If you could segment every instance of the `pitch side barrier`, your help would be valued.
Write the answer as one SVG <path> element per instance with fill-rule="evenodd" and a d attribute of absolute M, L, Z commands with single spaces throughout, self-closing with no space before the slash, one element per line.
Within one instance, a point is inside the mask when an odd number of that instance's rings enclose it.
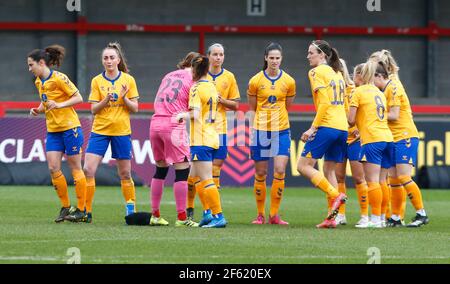
<path fill-rule="evenodd" d="M 6 164 L 14 164 L 19 165 L 34 162 L 45 162 L 45 144 L 46 126 L 44 117 L 32 118 L 28 116 L 7 116 L 0 119 L 0 162 Z M 450 188 L 445 182 L 445 176 L 450 166 L 450 117 L 439 116 L 435 116 L 416 118 L 416 124 L 420 133 L 420 139 L 418 159 L 418 169 L 424 167 L 431 169 L 428 184 L 432 181 L 441 180 L 442 182 L 431 182 L 431 187 L 437 187 Z M 254 179 L 254 163 L 250 159 L 251 127 L 250 122 L 253 116 L 252 112 L 237 111 L 239 112 L 227 114 L 228 122 L 228 155 L 222 170 L 221 183 L 226 186 L 252 186 Z M 145 184 L 149 184 L 155 170 L 154 161 L 149 138 L 150 114 L 143 117 L 133 117 L 131 121 L 132 131 L 132 169 Z M 304 145 L 300 140 L 301 134 L 310 127 L 313 117 L 313 113 L 309 113 L 302 116 L 294 116 L 290 119 L 291 139 L 290 159 L 286 171 L 286 185 L 292 187 L 311 186 L 310 181 L 300 176 L 296 169 L 297 162 Z M 80 117 L 85 141 L 84 148 L 86 147 L 92 124 L 91 117 Z M 114 166 L 115 161 L 111 157 L 111 152 L 109 148 L 103 160 L 104 165 Z M 174 173 L 171 168 L 167 181 L 168 186 L 174 179 Z M 353 183 L 349 177 L 347 186 L 352 187 Z M 322 169 L 322 161 L 318 162 L 318 168 Z M 271 182 L 271 175 L 268 175 L 268 182 Z M 348 178 L 351 172 L 347 170 Z M 437 167 L 440 171 L 432 170 Z M 272 164 L 269 171 L 272 172 Z"/>

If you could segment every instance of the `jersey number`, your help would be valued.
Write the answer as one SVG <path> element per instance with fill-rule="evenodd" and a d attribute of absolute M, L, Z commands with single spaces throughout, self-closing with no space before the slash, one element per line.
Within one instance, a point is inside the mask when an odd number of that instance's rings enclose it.
<path fill-rule="evenodd" d="M 375 102 L 377 106 L 377 115 L 380 120 L 383 120 L 385 115 L 385 107 L 382 100 L 380 96 L 376 95 L 378 96 L 375 96 Z"/>
<path fill-rule="evenodd" d="M 339 80 L 339 95 L 337 91 L 337 86 L 334 80 L 331 80 L 330 85 L 332 86 L 334 95 L 334 99 L 331 103 L 333 104 L 331 105 L 344 105 L 345 88 L 344 83 L 342 80 Z"/>
<path fill-rule="evenodd" d="M 214 123 L 215 121 L 215 117 L 217 110 L 217 106 L 218 106 L 216 103 L 216 108 L 214 114 L 214 118 L 213 115 L 213 99 L 211 96 L 210 99 L 209 99 L 207 104 L 209 105 L 209 109 L 208 120 L 207 118 L 206 123 Z"/>
<path fill-rule="evenodd" d="M 177 98 L 179 91 L 183 85 L 183 84 L 181 80 L 177 80 L 173 81 L 169 78 L 167 78 L 165 82 L 165 86 L 157 95 L 157 102 L 163 102 L 165 101 L 169 103 L 173 103 Z M 166 90 L 169 86 L 173 86 L 172 87 L 171 89 L 173 94 L 171 98 L 171 94 L 169 92 L 167 93 L 165 92 Z"/>

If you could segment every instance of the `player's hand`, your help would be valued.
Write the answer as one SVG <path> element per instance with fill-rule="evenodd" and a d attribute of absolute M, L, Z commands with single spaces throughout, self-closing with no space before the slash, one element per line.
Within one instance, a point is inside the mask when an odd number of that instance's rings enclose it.
<path fill-rule="evenodd" d="M 34 116 L 38 116 L 39 112 L 40 113 L 38 109 L 39 108 L 31 108 L 30 111 L 30 115 Z"/>
<path fill-rule="evenodd" d="M 305 143 L 311 138 L 313 138 L 317 130 L 316 128 L 311 127 L 311 128 L 304 132 L 301 137 L 301 141 Z"/>
<path fill-rule="evenodd" d="M 111 93 L 107 93 L 107 94 L 104 99 L 106 102 L 112 101 L 114 99 L 114 95 Z"/>
<path fill-rule="evenodd" d="M 358 129 L 355 129 L 352 133 L 352 135 L 356 137 L 357 138 L 361 137 L 360 136 L 360 133 Z"/>
<path fill-rule="evenodd" d="M 120 98 L 122 98 L 127 94 L 129 90 L 126 85 L 122 85 L 122 87 L 120 93 Z"/>
<path fill-rule="evenodd" d="M 58 104 L 54 101 L 53 100 L 49 100 L 46 102 L 46 106 L 47 110 L 50 110 L 58 108 Z"/>
<path fill-rule="evenodd" d="M 176 116 L 176 120 L 178 123 L 182 123 L 185 118 L 185 113 L 178 113 Z"/>

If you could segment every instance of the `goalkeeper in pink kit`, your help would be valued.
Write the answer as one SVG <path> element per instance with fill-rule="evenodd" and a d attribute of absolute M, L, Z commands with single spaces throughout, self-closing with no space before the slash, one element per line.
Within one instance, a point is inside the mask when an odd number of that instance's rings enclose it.
<path fill-rule="evenodd" d="M 183 227 L 198 227 L 199 224 L 187 219 L 186 213 L 187 191 L 187 181 L 189 173 L 189 160 L 190 156 L 189 139 L 186 129 L 185 120 L 179 118 L 180 114 L 188 112 L 189 92 L 190 88 L 193 84 L 191 68 L 191 60 L 199 54 L 195 52 L 189 52 L 182 61 L 177 64 L 178 70 L 168 73 L 163 79 L 157 93 L 154 104 L 155 111 L 150 123 L 150 140 L 152 150 L 156 164 L 156 171 L 151 182 L 151 199 L 152 213 L 150 225 L 159 226 L 166 226 L 170 223 L 160 216 L 160 206 L 164 185 L 165 179 L 168 173 L 169 165 L 173 165 L 175 170 L 175 181 L 173 185 L 174 195 L 176 203 L 177 215 L 177 220 L 174 226 Z"/>

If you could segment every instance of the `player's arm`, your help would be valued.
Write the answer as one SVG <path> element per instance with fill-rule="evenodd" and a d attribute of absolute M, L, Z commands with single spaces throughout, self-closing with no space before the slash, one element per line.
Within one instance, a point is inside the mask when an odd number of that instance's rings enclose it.
<path fill-rule="evenodd" d="M 292 97 L 287 97 L 286 100 L 286 104 L 285 102 L 286 108 L 288 111 L 290 107 L 293 103 L 295 98 L 295 96 L 290 96 Z"/>
<path fill-rule="evenodd" d="M 350 106 L 348 116 L 348 123 L 350 127 L 354 126 L 356 122 L 356 117 L 357 107 L 353 106 Z"/>
<path fill-rule="evenodd" d="M 108 105 L 109 101 L 113 99 L 113 95 L 109 93 L 108 93 L 103 100 L 99 101 L 101 102 L 89 101 L 92 103 L 91 106 L 91 113 L 95 115 L 97 114 L 104 108 Z"/>
<path fill-rule="evenodd" d="M 131 113 L 137 113 L 138 111 L 138 101 L 139 95 L 137 91 L 136 83 L 135 83 L 134 79 L 132 79 L 129 86 L 125 85 L 122 85 L 121 91 L 120 93 L 120 97 L 122 97 L 125 104 L 128 109 Z"/>
<path fill-rule="evenodd" d="M 80 93 L 78 91 L 73 95 L 71 96 L 69 100 L 62 102 L 57 102 L 50 100 L 47 101 L 47 110 L 58 109 L 72 106 L 83 102 L 83 99 Z"/>
<path fill-rule="evenodd" d="M 398 120 L 400 112 L 400 107 L 398 106 L 391 106 L 388 115 L 388 121 L 394 121 Z"/>
<path fill-rule="evenodd" d="M 130 99 L 126 97 L 124 97 L 124 102 L 126 106 L 131 113 L 137 113 L 139 108 L 138 105 L 138 99 Z"/>
<path fill-rule="evenodd" d="M 289 110 L 290 107 L 293 103 L 295 98 L 296 92 L 296 85 L 295 80 L 292 80 L 292 82 L 290 84 L 289 90 L 286 96 L 285 107 L 286 105 L 286 110 Z"/>
<path fill-rule="evenodd" d="M 218 98 L 218 103 L 222 104 L 225 107 L 230 110 L 236 111 L 238 109 L 239 105 L 239 100 L 236 99 L 236 100 L 225 99 L 220 96 Z"/>
<path fill-rule="evenodd" d="M 36 108 L 31 108 L 30 111 L 30 115 L 36 116 L 40 113 L 43 113 L 45 110 L 43 103 L 41 102 L 39 106 Z"/>
<path fill-rule="evenodd" d="M 325 94 L 325 89 L 321 88 L 316 90 L 316 96 L 318 96 L 318 106 L 316 115 L 312 124 L 310 128 L 302 134 L 301 139 L 305 143 L 309 138 L 312 135 L 316 132 L 323 118 L 326 114 L 327 110 L 330 105 L 330 103 L 326 93 Z"/>

